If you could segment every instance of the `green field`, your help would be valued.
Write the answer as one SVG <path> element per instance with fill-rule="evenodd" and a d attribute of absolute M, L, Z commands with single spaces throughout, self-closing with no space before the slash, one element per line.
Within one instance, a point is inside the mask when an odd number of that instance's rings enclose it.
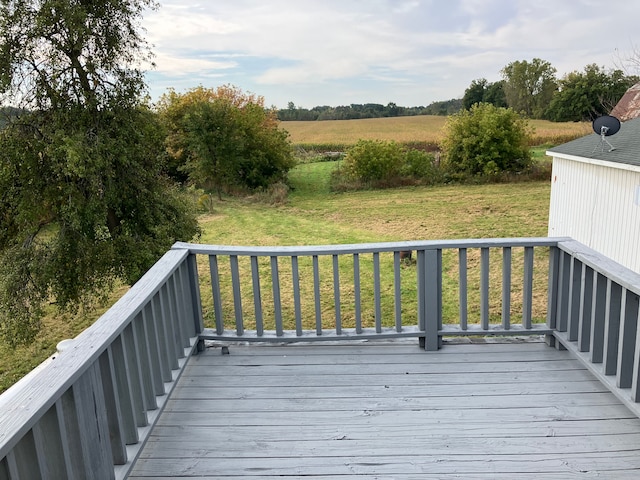
<path fill-rule="evenodd" d="M 273 206 L 244 199 L 226 199 L 222 202 L 214 201 L 210 212 L 201 216 L 200 221 L 204 232 L 199 242 L 234 245 L 303 245 L 459 238 L 546 236 L 550 185 L 548 181 L 528 183 L 398 188 L 389 190 L 336 193 L 329 192 L 328 177 L 336 162 L 301 164 L 290 172 L 290 182 L 293 188 L 285 205 Z M 100 311 L 78 316 L 61 315 L 53 311 L 46 319 L 40 334 L 32 344 L 13 350 L 0 343 L 0 392 L 5 389 L 55 351 L 55 345 L 62 339 L 74 337 L 99 315 Z M 111 303 L 124 292 L 122 287 L 111 298 Z M 316 127 L 333 122 L 308 122 Z M 537 150 L 538 157 L 543 155 L 544 147 Z"/>

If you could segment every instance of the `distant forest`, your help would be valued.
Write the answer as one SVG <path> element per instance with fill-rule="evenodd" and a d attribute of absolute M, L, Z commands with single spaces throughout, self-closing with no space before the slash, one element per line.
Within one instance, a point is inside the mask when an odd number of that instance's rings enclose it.
<path fill-rule="evenodd" d="M 451 99 L 451 100 L 435 102 L 427 106 L 409 107 L 403 107 L 391 102 L 386 105 L 372 103 L 333 107 L 329 106 L 317 106 L 310 109 L 296 107 L 293 102 L 289 102 L 288 107 L 277 111 L 278 119 L 282 121 L 307 121 L 340 120 L 408 116 L 427 115 L 438 115 L 445 116 L 458 112 L 462 107 L 462 99 Z"/>

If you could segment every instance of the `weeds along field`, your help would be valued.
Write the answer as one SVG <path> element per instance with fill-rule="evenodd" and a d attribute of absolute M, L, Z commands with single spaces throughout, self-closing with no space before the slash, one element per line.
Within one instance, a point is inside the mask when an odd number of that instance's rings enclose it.
<path fill-rule="evenodd" d="M 289 132 L 292 143 L 303 148 L 321 150 L 342 150 L 361 139 L 374 140 L 392 140 L 405 144 L 435 150 L 443 136 L 446 117 L 440 116 L 414 116 L 410 117 L 398 117 L 351 120 L 307 121 L 289 121 L 280 123 L 281 128 Z M 553 122 L 542 120 L 530 120 L 530 124 L 534 129 L 532 145 L 552 144 L 556 145 L 590 133 L 591 125 L 587 122 Z"/>

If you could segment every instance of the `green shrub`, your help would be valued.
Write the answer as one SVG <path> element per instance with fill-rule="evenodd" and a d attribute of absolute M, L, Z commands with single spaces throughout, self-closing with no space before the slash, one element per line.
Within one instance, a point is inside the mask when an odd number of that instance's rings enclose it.
<path fill-rule="evenodd" d="M 387 180 L 391 178 L 399 176 L 403 161 L 403 150 L 401 146 L 395 142 L 389 142 L 374 140 L 360 140 L 352 147 L 348 149 L 347 154 L 343 163 L 343 169 L 348 177 L 366 182 L 371 182 Z"/>
<path fill-rule="evenodd" d="M 442 143 L 445 169 L 453 176 L 466 175 L 481 175 L 492 176 L 502 173 L 518 173 L 526 171 L 531 166 L 531 155 L 528 147 L 531 130 L 526 121 L 512 109 L 500 108 L 490 104 L 482 103 L 474 105 L 470 110 L 464 110 L 448 118 L 445 128 L 445 137 Z"/>

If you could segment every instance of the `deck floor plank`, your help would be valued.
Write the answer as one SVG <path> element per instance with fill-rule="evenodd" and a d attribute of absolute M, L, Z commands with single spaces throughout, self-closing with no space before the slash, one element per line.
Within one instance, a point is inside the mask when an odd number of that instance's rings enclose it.
<path fill-rule="evenodd" d="M 440 352 L 426 353 L 407 341 L 386 344 L 249 346 L 232 345 L 228 356 L 215 346 L 191 359 L 131 474 L 130 479 L 160 479 L 183 478 L 251 480 L 278 478 L 372 479 L 487 478 L 558 478 L 640 478 L 640 421 L 567 353 L 550 348 L 542 343 L 447 344 Z"/>

